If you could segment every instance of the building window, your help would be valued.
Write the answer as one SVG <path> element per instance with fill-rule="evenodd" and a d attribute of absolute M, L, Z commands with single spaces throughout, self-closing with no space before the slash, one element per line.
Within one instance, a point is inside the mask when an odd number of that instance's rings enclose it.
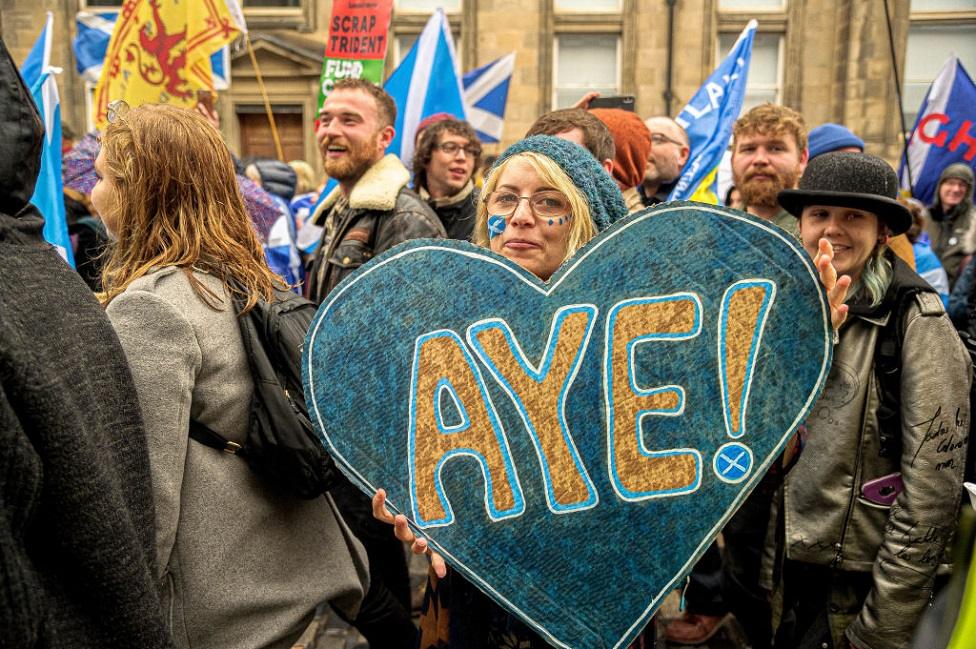
<path fill-rule="evenodd" d="M 394 40 L 394 57 L 395 65 L 399 66 L 419 38 L 419 34 L 413 33 L 409 34 L 396 34 Z"/>
<path fill-rule="evenodd" d="M 553 108 L 563 108 L 571 106 L 585 94 L 590 91 L 599 91 L 603 96 L 619 95 L 620 77 L 620 37 L 615 34 L 560 34 L 556 37 L 554 50 L 555 64 L 555 73 L 553 99 Z"/>
<path fill-rule="evenodd" d="M 393 54 L 394 67 L 399 66 L 415 44 L 419 37 L 419 33 L 400 33 L 393 36 L 392 56 Z M 460 54 L 462 45 L 460 36 L 456 33 L 452 33 L 455 51 L 457 55 L 460 64 Z"/>
<path fill-rule="evenodd" d="M 955 11 L 976 10 L 976 0 L 911 0 L 911 12 Z"/>
<path fill-rule="evenodd" d="M 301 7 L 301 0 L 243 0 L 242 4 L 243 8 L 282 8 Z"/>
<path fill-rule="evenodd" d="M 746 112 L 751 108 L 764 102 L 780 103 L 783 34 L 774 33 L 757 33 L 754 38 L 752 55 L 742 112 Z M 738 38 L 739 33 L 721 33 L 719 39 L 716 66 L 726 57 Z"/>
<path fill-rule="evenodd" d="M 930 85 L 951 55 L 955 54 L 970 75 L 976 72 L 976 0 L 911 0 L 910 24 L 908 33 L 903 80 L 902 107 L 908 127 L 913 124 Z"/>
<path fill-rule="evenodd" d="M 786 0 L 719 0 L 719 9 L 723 11 L 757 10 L 772 11 L 780 11 L 785 10 Z"/>
<path fill-rule="evenodd" d="M 421 12 L 432 12 L 438 8 L 442 8 L 446 13 L 457 12 L 461 10 L 461 0 L 397 0 L 395 5 L 396 9 L 404 11 Z"/>
<path fill-rule="evenodd" d="M 580 12 L 616 12 L 621 10 L 621 0 L 555 0 L 555 8 L 557 11 Z"/>

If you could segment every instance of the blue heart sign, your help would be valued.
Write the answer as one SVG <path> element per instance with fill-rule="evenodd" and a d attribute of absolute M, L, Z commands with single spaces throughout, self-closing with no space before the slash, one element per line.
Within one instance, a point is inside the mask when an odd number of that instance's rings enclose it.
<path fill-rule="evenodd" d="M 828 373 L 833 342 L 828 305 L 811 259 L 786 232 L 736 211 L 690 203 L 673 203 L 627 217 L 593 240 L 545 282 L 500 256 L 460 241 L 412 241 L 379 256 L 342 283 L 321 306 L 308 334 L 304 371 L 310 411 L 323 442 L 345 473 L 369 495 L 384 487 L 391 509 L 406 515 L 415 530 L 460 573 L 558 647 L 627 647 L 767 470 L 816 401 Z"/>

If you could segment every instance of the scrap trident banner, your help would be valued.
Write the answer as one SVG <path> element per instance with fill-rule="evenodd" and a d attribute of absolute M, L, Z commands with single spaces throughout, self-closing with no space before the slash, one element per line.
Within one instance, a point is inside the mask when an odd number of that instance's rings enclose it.
<path fill-rule="evenodd" d="M 95 94 L 95 126 L 101 131 L 107 122 L 109 103 L 122 99 L 133 107 L 146 103 L 168 103 L 190 108 L 197 104 L 197 90 L 214 90 L 210 56 L 247 31 L 238 0 L 200 0 L 192 2 L 178 2 L 174 0 L 130 0 L 123 5 L 115 24 Z"/>
<path fill-rule="evenodd" d="M 319 112 L 326 97 L 336 82 L 345 78 L 363 78 L 379 85 L 383 80 L 384 64 L 388 43 L 388 31 L 391 19 L 393 0 L 334 0 L 320 81 L 320 87 L 317 107 Z"/>
<path fill-rule="evenodd" d="M 625 218 L 594 239 L 544 282 L 511 261 L 463 241 L 409 241 L 379 256 L 342 282 L 320 307 L 306 340 L 303 370 L 310 413 L 324 444 L 344 472 L 368 495 L 384 487 L 389 503 L 452 567 L 558 647 L 627 647 L 769 468 L 815 404 L 830 369 L 832 333 L 827 302 L 812 262 L 796 241 L 777 227 L 730 209 L 675 201 Z"/>

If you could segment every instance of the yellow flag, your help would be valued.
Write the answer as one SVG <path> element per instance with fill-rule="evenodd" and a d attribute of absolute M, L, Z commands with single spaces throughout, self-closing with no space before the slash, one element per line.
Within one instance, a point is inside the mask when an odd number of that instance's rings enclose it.
<path fill-rule="evenodd" d="M 712 189 L 718 169 L 717 165 L 713 170 L 706 175 L 689 199 L 689 200 L 716 205 L 720 204 L 718 198 Z"/>
<path fill-rule="evenodd" d="M 100 131 L 106 125 L 109 103 L 121 99 L 133 107 L 146 103 L 168 103 L 188 107 L 196 105 L 197 90 L 213 90 L 210 56 L 246 31 L 236 0 L 214 0 L 126 0 L 123 4 L 111 37 L 101 75 L 95 91 L 96 126 Z"/>

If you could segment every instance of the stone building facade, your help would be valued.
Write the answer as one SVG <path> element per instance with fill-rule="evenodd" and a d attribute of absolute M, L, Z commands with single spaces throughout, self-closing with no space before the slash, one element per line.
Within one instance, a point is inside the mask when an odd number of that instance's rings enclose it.
<path fill-rule="evenodd" d="M 516 67 L 510 91 L 502 146 L 518 139 L 540 113 L 569 103 L 588 89 L 635 96 L 639 115 L 677 114 L 752 17 L 759 21 L 747 102 L 778 101 L 801 111 L 811 126 L 828 121 L 844 123 L 864 138 L 870 151 L 896 161 L 900 151 L 901 123 L 894 70 L 903 88 L 909 129 L 925 89 L 952 51 L 976 71 L 976 0 L 508 0 L 396 0 L 386 70 L 391 71 L 419 33 L 433 7 L 442 6 L 448 12 L 464 71 L 516 51 Z M 319 166 L 312 125 L 331 0 L 242 0 L 255 53 L 273 105 L 287 158 L 303 158 Z M 53 60 L 65 68 L 60 81 L 64 121 L 77 133 L 87 127 L 86 84 L 76 71 L 70 46 L 78 11 L 106 11 L 124 0 L 1 0 L 3 37 L 18 60 L 24 58 L 39 30 L 45 10 L 54 12 L 56 35 Z M 218 106 L 228 143 L 242 155 L 273 154 L 255 73 L 246 49 L 239 47 L 232 52 L 231 88 L 220 94 Z"/>

